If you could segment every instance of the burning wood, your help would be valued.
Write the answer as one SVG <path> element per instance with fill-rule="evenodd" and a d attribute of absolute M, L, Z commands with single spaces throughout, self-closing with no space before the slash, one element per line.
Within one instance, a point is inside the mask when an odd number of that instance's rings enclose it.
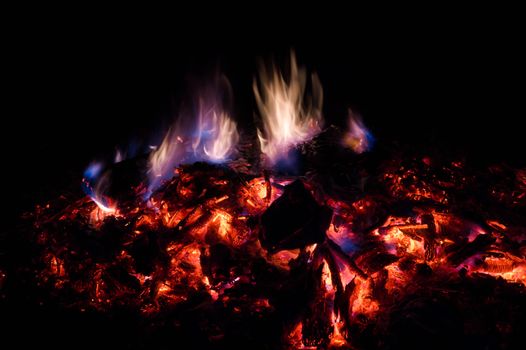
<path fill-rule="evenodd" d="M 263 126 L 258 135 L 265 162 L 254 149 L 255 140 L 241 140 L 235 123 L 219 103 L 200 104 L 198 122 L 190 136 L 179 125 L 168 132 L 161 145 L 145 155 L 110 165 L 92 164 L 85 173 L 82 185 L 88 197 L 51 202 L 26 215 L 26 225 L 21 229 L 37 247 L 31 266 L 25 268 L 35 286 L 63 308 L 94 312 L 104 315 L 123 310 L 138 317 L 147 334 L 175 332 L 179 337 L 188 337 L 194 347 L 223 348 L 242 342 L 261 348 L 318 349 L 385 348 L 409 345 L 415 335 L 439 341 L 444 332 L 465 329 L 475 336 L 484 337 L 489 328 L 499 340 L 521 331 L 513 328 L 525 321 L 507 299 L 517 298 L 521 311 L 526 311 L 524 299 L 526 280 L 526 191 L 524 170 L 493 169 L 490 182 L 481 185 L 478 176 L 490 176 L 461 162 L 386 151 L 377 154 L 371 151 L 372 137 L 359 118 L 351 117 L 349 133 L 332 126 L 321 132 L 321 87 L 313 77 L 313 106 L 303 105 L 306 73 L 292 62 L 290 81 L 277 72 L 262 75 L 261 85 L 254 86 Z M 494 323 L 479 325 L 479 311 L 496 319 Z M 297 157 L 282 170 L 280 162 L 292 152 Z M 8 278 L 2 267 L 0 271 L 0 291 Z M 295 172 L 289 171 L 292 164 L 299 163 Z M 453 330 L 449 320 L 459 323 Z"/>
<path fill-rule="evenodd" d="M 477 224 L 461 210 L 443 206 L 445 196 L 462 209 L 454 187 L 448 188 L 443 197 L 417 197 L 392 189 L 392 176 L 385 177 L 385 173 L 410 173 L 420 176 L 417 169 L 373 167 L 385 172 L 368 177 L 386 191 L 356 198 L 334 199 L 324 190 L 323 169 L 312 168 L 310 175 L 291 182 L 291 178 L 265 171 L 263 176 L 235 171 L 223 166 L 196 163 L 178 168 L 176 177 L 165 183 L 147 202 L 114 195 L 119 203 L 119 213 L 103 211 L 98 203 L 79 199 L 56 213 L 52 205 L 41 207 L 31 216 L 34 232 L 39 235 L 40 260 L 45 263 L 37 275 L 42 287 L 53 291 L 64 302 L 76 294 L 69 307 L 110 312 L 119 304 L 135 308 L 145 317 L 164 314 L 167 309 L 191 310 L 194 297 L 212 313 L 219 306 L 233 315 L 249 318 L 258 313 L 280 318 L 289 325 L 285 341 L 279 335 L 272 342 L 293 348 L 345 348 L 352 344 L 361 348 L 369 327 L 383 333 L 395 325 L 385 319 L 389 313 L 386 305 L 396 305 L 421 289 L 451 290 L 448 280 L 475 279 L 481 274 L 526 285 L 526 263 L 522 238 L 526 233 L 516 220 L 508 221 L 481 218 Z M 230 326 L 216 323 L 206 327 L 210 343 L 222 342 Z M 463 183 L 464 189 L 475 184 Z M 444 186 L 437 183 L 428 186 Z"/>

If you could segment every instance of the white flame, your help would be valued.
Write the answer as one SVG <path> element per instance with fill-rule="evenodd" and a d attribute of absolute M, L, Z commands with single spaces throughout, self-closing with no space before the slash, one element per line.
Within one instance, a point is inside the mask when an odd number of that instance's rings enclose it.
<path fill-rule="evenodd" d="M 291 147 L 312 137 L 320 131 L 322 120 L 321 114 L 322 100 L 322 87 L 316 75 L 312 74 L 312 98 L 309 105 L 304 105 L 304 99 L 307 79 L 306 70 L 302 68 L 298 68 L 294 54 L 291 53 L 291 70 L 288 82 L 278 70 L 274 68 L 269 74 L 263 67 L 260 72 L 260 84 L 254 81 L 253 88 L 257 105 L 263 122 L 263 130 L 258 130 L 258 136 L 262 151 L 267 157 L 272 165 L 286 157 L 287 153 Z"/>
<path fill-rule="evenodd" d="M 218 163 L 227 160 L 234 150 L 239 138 L 235 122 L 224 112 L 216 112 L 215 107 L 206 111 L 201 109 L 197 119 L 197 124 L 191 127 L 187 126 L 185 127 L 181 126 L 183 123 L 180 119 L 175 127 L 167 133 L 160 146 L 151 153 L 149 159 L 149 187 L 145 197 L 149 197 L 162 183 L 162 181 L 171 178 L 174 174 L 174 168 L 184 162 L 206 160 Z M 192 134 L 196 136 L 191 137 Z"/>
<path fill-rule="evenodd" d="M 96 198 L 98 197 L 92 197 L 93 202 L 96 203 L 99 208 L 105 213 L 116 213 L 117 209 L 113 206 L 107 206 L 105 205 Z"/>
<path fill-rule="evenodd" d="M 239 135 L 237 131 L 236 124 L 233 120 L 229 118 L 227 114 L 223 113 L 218 114 L 213 112 L 212 123 L 213 127 L 210 131 L 211 135 L 210 139 L 204 143 L 203 150 L 210 161 L 217 162 L 221 162 L 228 158 L 232 153 L 239 139 Z"/>
<path fill-rule="evenodd" d="M 149 154 L 149 186 L 147 196 L 160 185 L 162 180 L 172 176 L 174 168 L 182 159 L 184 155 L 184 150 L 183 141 L 176 131 L 169 130 L 159 147 Z"/>
<path fill-rule="evenodd" d="M 239 136 L 236 122 L 232 120 L 228 114 L 215 104 L 207 109 L 201 99 L 195 134 L 197 134 L 192 143 L 194 154 L 198 160 L 202 158 L 217 163 L 225 161 L 233 152 L 239 140 Z"/>
<path fill-rule="evenodd" d="M 83 190 L 92 200 L 99 207 L 102 212 L 109 214 L 113 214 L 117 212 L 117 203 L 107 196 L 105 194 L 110 184 L 110 175 L 104 168 L 104 164 L 101 162 L 92 162 L 85 171 L 82 181 Z"/>

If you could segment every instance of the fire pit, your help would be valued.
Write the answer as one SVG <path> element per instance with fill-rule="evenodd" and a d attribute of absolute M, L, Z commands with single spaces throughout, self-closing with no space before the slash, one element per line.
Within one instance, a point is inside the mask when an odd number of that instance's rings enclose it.
<path fill-rule="evenodd" d="M 180 116 L 159 144 L 133 156 L 119 151 L 111 161 L 95 161 L 86 169 L 81 184 L 85 195 L 63 193 L 26 213 L 17 231 L 33 249 L 30 265 L 8 270 L 0 265 L 0 289 L 7 289 L 9 278 L 22 278 L 42 305 L 87 323 L 115 324 L 124 348 L 162 348 L 184 346 L 195 348 L 313 349 L 478 348 L 483 346 L 510 348 L 521 341 L 526 309 L 526 170 L 503 165 L 481 168 L 458 158 L 376 141 L 362 119 L 350 111 L 347 129 L 323 125 L 321 84 L 316 75 L 309 76 L 292 55 L 288 74 L 273 66 L 262 67 L 253 87 L 257 108 L 258 130 L 240 130 L 228 111 L 230 89 L 226 78 L 217 79 L 209 91 L 198 97 L 194 113 Z"/>

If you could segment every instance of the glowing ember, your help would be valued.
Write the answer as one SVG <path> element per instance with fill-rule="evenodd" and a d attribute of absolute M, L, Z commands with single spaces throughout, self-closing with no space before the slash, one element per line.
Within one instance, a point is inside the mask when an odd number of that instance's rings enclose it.
<path fill-rule="evenodd" d="M 526 203 L 525 170 L 499 169 L 481 186 L 487 170 L 468 172 L 464 162 L 448 160 L 441 161 L 429 156 L 402 157 L 394 151 L 383 160 L 369 153 L 358 156 L 341 149 L 340 135 L 324 145 L 328 136 L 344 134 L 335 128 L 302 145 L 302 154 L 309 152 L 303 173 L 291 177 L 275 170 L 287 159 L 290 149 L 321 131 L 321 89 L 316 76 L 312 78 L 312 104 L 304 104 L 307 75 L 291 56 L 290 76 L 286 79 L 279 70 L 262 70 L 260 82 L 253 85 L 262 125 L 257 135 L 267 163 L 262 165 L 253 140 L 241 140 L 236 124 L 216 98 L 202 99 L 197 113 L 185 124 L 179 119 L 166 134 L 161 144 L 139 158 L 141 183 L 130 187 L 118 167 L 96 162 L 87 167 L 81 182 L 87 197 L 64 197 L 36 208 L 28 217 L 27 233 L 37 248 L 28 268 L 19 273 L 31 275 L 39 289 L 49 291 L 52 298 L 42 298 L 75 310 L 134 315 L 142 325 L 149 324 L 148 334 L 158 334 L 155 327 L 160 324 L 164 335 L 173 326 L 178 335 L 197 328 L 199 340 L 190 339 L 195 348 L 203 344 L 226 348 L 246 332 L 245 340 L 273 338 L 266 348 L 315 349 L 388 348 L 386 340 L 400 324 L 417 323 L 417 331 L 436 335 L 434 313 L 430 323 L 420 321 L 418 309 L 447 300 L 446 312 L 469 311 L 453 320 L 475 318 L 459 324 L 462 331 L 486 333 L 493 322 L 479 322 L 483 315 L 521 315 L 514 302 L 502 302 L 524 293 L 526 282 L 526 224 L 523 213 Z M 344 145 L 359 154 L 371 150 L 372 137 L 359 118 L 351 115 Z M 507 340 L 511 325 L 497 318 L 492 334 Z M 10 279 L 1 268 L 0 289 Z M 482 314 L 486 301 L 496 307 Z M 124 153 L 118 152 L 114 161 L 123 161 Z"/>
<path fill-rule="evenodd" d="M 379 305 L 372 294 L 372 288 L 370 279 L 364 280 L 360 278 L 356 278 L 357 282 L 356 291 L 353 295 L 352 312 L 354 315 L 358 314 L 362 314 L 370 316 L 374 316 L 379 310 Z"/>
<path fill-rule="evenodd" d="M 228 234 L 231 229 L 230 224 L 232 220 L 232 219 L 231 215 L 225 212 L 221 211 L 220 211 L 215 214 L 215 215 L 212 220 L 212 222 L 216 223 L 218 226 L 218 234 L 223 238 L 225 238 Z"/>
<path fill-rule="evenodd" d="M 258 131 L 258 135 L 262 152 L 266 155 L 270 164 L 274 164 L 281 160 L 286 160 L 287 154 L 291 147 L 310 138 L 319 132 L 322 122 L 321 112 L 322 102 L 322 87 L 316 75 L 312 74 L 312 103 L 308 105 L 303 104 L 307 79 L 307 74 L 304 68 L 298 68 L 294 54 L 291 55 L 290 77 L 286 80 L 280 71 L 273 67 L 269 73 L 263 67 L 260 72 L 260 83 L 254 82 L 253 88 L 262 123 L 263 129 Z"/>

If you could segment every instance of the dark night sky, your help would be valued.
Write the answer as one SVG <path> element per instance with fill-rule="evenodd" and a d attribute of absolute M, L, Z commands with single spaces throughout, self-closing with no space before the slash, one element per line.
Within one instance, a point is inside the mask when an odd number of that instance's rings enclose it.
<path fill-rule="evenodd" d="M 308 27 L 304 30 L 288 24 L 268 32 L 256 23 L 226 29 L 213 24 L 200 30 L 180 24 L 157 30 L 130 29 L 117 24 L 102 26 L 91 23 L 84 25 L 54 23 L 31 27 L 19 37 L 11 37 L 13 64 L 10 70 L 13 110 L 7 118 L 14 124 L 10 127 L 12 139 L 4 139 L 8 153 L 7 162 L 14 171 L 7 171 L 7 176 L 13 176 L 17 187 L 23 186 L 29 197 L 40 188 L 70 180 L 71 173 L 79 173 L 92 158 L 113 151 L 116 145 L 125 145 L 133 138 L 144 139 L 155 134 L 174 114 L 190 79 L 206 80 L 218 68 L 230 78 L 234 91 L 234 116 L 245 124 L 253 118 L 254 107 L 251 86 L 258 58 L 268 58 L 274 54 L 281 63 L 291 47 L 296 50 L 299 62 L 318 72 L 324 88 L 324 116 L 330 122 L 344 125 L 348 107 L 360 112 L 379 140 L 395 139 L 416 145 L 433 144 L 447 152 L 452 149 L 462 149 L 484 159 L 523 162 L 519 153 L 523 147 L 521 127 L 524 71 L 516 30 L 464 26 L 461 30 L 442 23 L 425 29 L 418 25 L 380 29 L 373 24 Z"/>

